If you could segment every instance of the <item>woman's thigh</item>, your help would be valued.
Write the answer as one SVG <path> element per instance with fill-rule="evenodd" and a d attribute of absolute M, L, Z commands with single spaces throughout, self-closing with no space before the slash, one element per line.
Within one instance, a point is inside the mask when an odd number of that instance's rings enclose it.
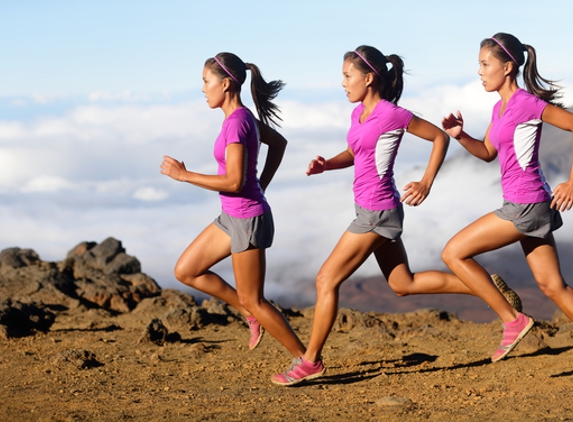
<path fill-rule="evenodd" d="M 231 241 L 230 237 L 215 225 L 212 223 L 201 232 L 185 250 L 180 257 L 176 265 L 176 274 L 182 274 L 194 276 L 198 276 L 204 273 L 214 265 L 227 257 L 231 255 Z"/>
<path fill-rule="evenodd" d="M 472 223 L 460 231 L 447 243 L 444 249 L 444 256 L 446 259 L 456 257 L 461 259 L 470 258 L 480 254 L 500 248 L 524 239 L 526 236 L 519 232 L 512 222 L 499 218 L 493 213 L 488 213 Z"/>
<path fill-rule="evenodd" d="M 325 282 L 332 287 L 340 285 L 345 280 L 356 271 L 373 252 L 384 243 L 388 240 L 375 233 L 369 232 L 370 233 L 357 234 L 345 231 L 337 244 L 321 268 L 316 282 Z"/>

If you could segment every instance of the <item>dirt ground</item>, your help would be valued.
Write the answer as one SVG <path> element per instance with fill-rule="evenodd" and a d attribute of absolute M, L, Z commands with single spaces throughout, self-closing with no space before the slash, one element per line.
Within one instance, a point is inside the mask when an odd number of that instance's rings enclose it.
<path fill-rule="evenodd" d="M 552 321 L 538 321 L 534 329 L 503 362 L 492 364 L 488 358 L 500 341 L 501 327 L 500 322 L 476 323 L 458 320 L 456 316 L 442 311 L 425 310 L 404 314 L 365 314 L 344 309 L 341 313 L 324 351 L 324 361 L 328 369 L 325 377 L 294 387 L 275 386 L 269 379 L 273 373 L 284 370 L 290 362 L 289 354 L 268 334 L 257 349 L 248 351 L 248 329 L 242 323 L 214 324 L 186 333 L 171 333 L 163 346 L 140 340 L 148 321 L 130 314 L 115 316 L 101 310 L 77 310 L 59 315 L 49 332 L 26 337 L 0 340 L 0 421 L 345 421 L 568 421 L 573 419 L 573 324 L 561 316 L 555 316 Z M 303 342 L 309 339 L 313 308 L 284 310 Z"/>

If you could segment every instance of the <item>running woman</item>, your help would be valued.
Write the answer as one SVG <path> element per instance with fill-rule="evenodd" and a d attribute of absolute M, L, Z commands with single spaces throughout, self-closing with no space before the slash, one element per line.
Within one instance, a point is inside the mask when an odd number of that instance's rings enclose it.
<path fill-rule="evenodd" d="M 428 195 L 447 151 L 450 138 L 442 130 L 397 105 L 402 93 L 404 66 L 402 59 L 396 55 L 385 56 L 373 46 L 362 46 L 345 54 L 343 64 L 343 86 L 350 102 L 360 104 L 352 111 L 351 124 L 347 137 L 347 148 L 339 154 L 327 160 L 319 156 L 310 163 L 306 175 L 313 175 L 354 165 L 354 194 L 356 218 L 344 233 L 318 273 L 316 280 L 317 299 L 311 336 L 306 353 L 300 359 L 294 359 L 290 368 L 272 377 L 272 382 L 281 385 L 290 385 L 322 376 L 326 371 L 320 354 L 337 316 L 340 285 L 359 268 L 368 257 L 373 253 L 390 287 L 400 296 L 415 294 L 454 293 L 473 294 L 455 275 L 437 271 L 429 271 L 413 274 L 410 270 L 406 253 L 401 237 L 404 214 L 402 202 L 412 206 L 419 206 Z M 405 131 L 433 143 L 428 165 L 421 181 L 408 183 L 404 188 L 405 192 L 401 197 L 395 185 L 393 167 L 399 145 Z M 391 71 L 386 67 L 392 65 Z"/>
<path fill-rule="evenodd" d="M 205 175 L 187 170 L 183 162 L 165 155 L 160 172 L 180 182 L 186 182 L 202 188 L 219 192 L 222 205 L 221 215 L 205 228 L 180 256 L 175 268 L 175 277 L 183 283 L 217 298 L 236 308 L 246 319 L 249 324 L 251 333 L 249 348 L 254 349 L 259 343 L 263 334 L 262 326 L 285 347 L 295 358 L 303 355 L 305 348 L 281 313 L 263 297 L 266 264 L 265 249 L 271 246 L 274 234 L 274 225 L 270 207 L 263 195 L 282 159 L 287 142 L 280 134 L 268 125 L 277 123 L 279 109 L 272 101 L 284 85 L 281 81 L 265 82 L 257 65 L 243 62 L 238 56 L 231 53 L 220 53 L 206 60 L 203 72 L 203 92 L 211 109 L 219 108 L 226 114 L 221 131 L 215 142 L 214 155 L 218 165 L 217 175 Z M 210 270 L 212 266 L 231 255 L 236 289 Z M 240 96 L 241 86 L 245 82 L 247 69 L 251 71 L 251 90 L 260 121 L 243 104 Z M 259 141 L 268 145 L 267 159 L 259 180 L 257 176 Z"/>
<path fill-rule="evenodd" d="M 532 46 L 523 44 L 512 34 L 499 33 L 481 42 L 479 56 L 479 74 L 485 91 L 498 93 L 501 99 L 493 108 L 491 120 L 483 141 L 472 137 L 463 130 L 463 118 L 459 111 L 444 118 L 442 124 L 445 131 L 473 155 L 487 162 L 499 158 L 504 203 L 501 208 L 485 215 L 456 234 L 447 244 L 442 255 L 444 262 L 465 284 L 488 304 L 503 321 L 503 337 L 500 345 L 491 358 L 494 363 L 505 357 L 527 333 L 535 323 L 532 319 L 510 307 L 491 282 L 485 270 L 473 258 L 478 255 L 519 241 L 535 279 L 543 293 L 551 299 L 573 321 L 573 291 L 565 282 L 560 271 L 558 256 L 552 232 L 562 225 L 560 211 L 570 210 L 573 205 L 573 167 L 568 181 L 560 184 L 552 191 L 544 179 L 539 162 L 539 147 L 543 121 L 564 130 L 573 131 L 573 115 L 556 103 L 559 93 L 557 87 L 538 73 L 536 51 Z M 517 78 L 522 65 L 526 91 L 518 87 Z"/>

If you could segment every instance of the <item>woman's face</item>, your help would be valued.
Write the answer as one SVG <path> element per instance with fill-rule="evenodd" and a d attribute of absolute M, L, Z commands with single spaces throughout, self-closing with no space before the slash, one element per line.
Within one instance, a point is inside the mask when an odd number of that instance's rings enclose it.
<path fill-rule="evenodd" d="M 497 91 L 502 87 L 506 80 L 506 77 L 511 69 L 508 63 L 503 63 L 493 55 L 489 47 L 484 47 L 480 49 L 479 58 L 479 69 L 478 73 L 482 81 L 482 85 L 487 92 L 493 92 Z"/>
<path fill-rule="evenodd" d="M 225 97 L 224 80 L 212 72 L 210 68 L 206 66 L 203 72 L 203 84 L 202 91 L 205 95 L 208 104 L 210 108 L 217 108 L 221 107 L 224 101 Z"/>
<path fill-rule="evenodd" d="M 368 91 L 368 74 L 364 74 L 355 67 L 354 63 L 350 60 L 345 60 L 343 64 L 343 78 L 342 85 L 350 102 L 354 103 L 362 101 L 365 98 Z"/>

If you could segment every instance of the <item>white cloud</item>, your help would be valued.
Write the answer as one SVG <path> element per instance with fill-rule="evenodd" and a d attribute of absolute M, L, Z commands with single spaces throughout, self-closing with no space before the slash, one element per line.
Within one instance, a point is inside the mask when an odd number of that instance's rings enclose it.
<path fill-rule="evenodd" d="M 321 103 L 315 103 L 307 104 L 296 101 L 289 101 L 281 102 L 282 115 L 285 128 L 304 130 L 305 132 L 317 130 L 330 130 L 334 128 L 348 128 L 349 114 L 353 107 L 346 102 L 342 98 L 341 101 Z"/>
<path fill-rule="evenodd" d="M 23 140 L 27 142 L 38 140 L 71 139 L 78 142 L 93 142 L 104 143 L 127 142 L 137 144 L 144 144 L 163 140 L 167 138 L 174 138 L 191 137 L 201 135 L 217 123 L 221 123 L 223 119 L 222 113 L 215 113 L 199 101 L 181 104 L 153 105 L 144 106 L 140 105 L 124 105 L 107 107 L 101 106 L 78 106 L 63 115 L 54 117 L 44 117 L 28 123 L 0 121 L 0 140 Z"/>
<path fill-rule="evenodd" d="M 126 90 L 118 93 L 114 93 L 102 91 L 97 91 L 92 93 L 88 96 L 88 100 L 93 102 L 102 101 L 146 101 L 151 99 L 151 96 L 144 94 L 135 94 L 128 90 Z"/>
<path fill-rule="evenodd" d="M 26 134 L 26 130 L 25 126 L 21 122 L 7 121 L 0 121 L 0 141 L 4 141 L 15 140 L 24 138 Z"/>
<path fill-rule="evenodd" d="M 211 174 L 217 170 L 211 151 L 223 119 L 222 112 L 211 110 L 200 100 L 178 104 L 113 104 L 98 100 L 92 104 L 78 106 L 60 114 L 27 121 L 0 121 L 0 248 L 15 246 L 35 248 L 44 259 L 62 259 L 68 250 L 83 240 L 101 241 L 110 235 L 122 240 L 128 252 L 141 260 L 145 271 L 165 286 L 179 285 L 172 276 L 173 265 L 186 246 L 221 211 L 217 194 L 174 181 L 158 173 L 164 153 L 184 160 L 189 169 Z M 296 101 L 282 103 L 284 122 L 282 132 L 289 141 L 285 159 L 266 194 L 275 214 L 277 232 L 274 245 L 268 252 L 269 292 L 277 291 L 296 279 L 313 277 L 353 217 L 352 168 L 309 177 L 305 175 L 307 163 L 318 154 L 330 157 L 346 148 L 346 135 L 353 106 L 341 96 L 340 101 L 308 104 Z M 441 267 L 440 252 L 449 238 L 468 223 L 500 205 L 499 170 L 496 163 L 485 165 L 476 159 L 458 160 L 444 166 L 429 197 L 421 207 L 407 209 L 404 237 L 413 269 Z M 446 113 L 460 109 L 464 115 L 468 129 L 476 138 L 485 132 L 496 95 L 484 93 L 477 82 L 466 85 L 436 87 L 405 98 L 401 104 L 437 124 Z M 399 188 L 420 176 L 432 145 L 409 136 L 404 140 L 398 157 L 396 179 Z M 375 262 L 370 259 L 357 273 L 362 275 L 379 274 Z M 227 261 L 218 266 L 218 270 L 232 281 L 230 265 Z M 555 238 L 571 240 L 571 230 L 559 230 Z M 565 224 L 572 224 L 573 212 L 564 213 Z"/>
<path fill-rule="evenodd" d="M 15 98 L 10 101 L 10 105 L 11 105 L 15 107 L 22 107 L 27 105 L 28 103 L 27 101 L 21 98 Z"/>
<path fill-rule="evenodd" d="M 573 86 L 564 86 L 562 92 L 563 96 L 561 100 L 566 107 L 573 107 Z"/>
<path fill-rule="evenodd" d="M 209 110 L 201 101 L 171 105 L 127 106 L 79 106 L 61 115 L 41 117 L 30 121 L 0 121 L 0 191 L 17 191 L 26 186 L 31 189 L 38 189 L 38 182 L 31 182 L 39 176 L 92 184 L 105 181 L 138 178 L 158 179 L 164 177 L 159 174 L 159 165 L 163 155 L 167 154 L 180 158 L 197 171 L 213 172 L 215 168 L 212 158 L 212 143 L 223 119 L 222 113 Z"/>
<path fill-rule="evenodd" d="M 167 191 L 148 186 L 140 187 L 133 193 L 133 198 L 143 201 L 161 201 L 167 198 L 170 195 Z"/>
<path fill-rule="evenodd" d="M 44 176 L 36 177 L 31 180 L 24 185 L 21 191 L 25 193 L 56 192 L 63 190 L 69 190 L 73 189 L 74 185 L 68 181 L 62 178 L 58 177 Z"/>
<path fill-rule="evenodd" d="M 47 104 L 49 101 L 49 97 L 45 95 L 36 93 L 32 95 L 33 101 L 38 104 Z"/>
<path fill-rule="evenodd" d="M 438 86 L 423 90 L 415 93 L 415 97 L 406 95 L 401 102 L 402 106 L 410 110 L 421 117 L 441 127 L 441 122 L 443 117 L 460 110 L 464 119 L 465 128 L 470 132 L 479 132 L 484 133 L 490 119 L 492 107 L 499 99 L 498 94 L 486 93 L 483 89 L 479 80 L 461 86 L 449 85 Z M 473 136 L 479 136 L 479 133 L 477 133 Z"/>

